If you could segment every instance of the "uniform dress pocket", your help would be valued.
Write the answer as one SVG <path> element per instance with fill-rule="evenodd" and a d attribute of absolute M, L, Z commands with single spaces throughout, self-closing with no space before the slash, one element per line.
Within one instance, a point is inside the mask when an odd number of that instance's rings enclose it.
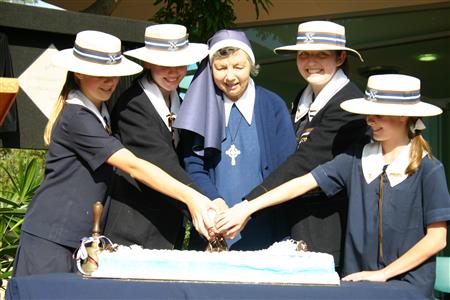
<path fill-rule="evenodd" d="M 422 220 L 421 205 L 420 200 L 419 202 L 415 191 L 405 190 L 393 190 L 384 202 L 383 213 L 386 217 L 383 223 L 398 231 L 405 231 L 421 227 L 423 222 Z"/>

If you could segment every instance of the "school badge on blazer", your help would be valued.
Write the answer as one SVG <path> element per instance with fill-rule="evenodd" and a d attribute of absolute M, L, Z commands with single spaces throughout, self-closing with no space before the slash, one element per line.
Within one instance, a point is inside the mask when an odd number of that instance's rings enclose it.
<path fill-rule="evenodd" d="M 307 141 L 309 137 L 309 136 L 314 129 L 315 128 L 306 128 L 299 138 L 298 139 L 298 145 L 299 145 Z"/>

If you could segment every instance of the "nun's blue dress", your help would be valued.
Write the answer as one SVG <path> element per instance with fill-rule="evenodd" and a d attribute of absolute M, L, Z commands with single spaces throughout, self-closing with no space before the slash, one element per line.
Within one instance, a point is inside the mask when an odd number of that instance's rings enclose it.
<path fill-rule="evenodd" d="M 294 151 L 296 142 L 293 127 L 284 101 L 276 94 L 256 85 L 255 102 L 253 112 L 253 120 L 250 125 L 243 119 L 239 110 L 234 105 L 231 111 L 229 124 L 226 131 L 226 138 L 222 142 L 221 151 L 206 151 L 202 157 L 192 151 L 203 139 L 200 135 L 185 131 L 182 136 L 184 153 L 183 160 L 186 171 L 201 191 L 212 200 L 219 198 L 223 198 L 229 207 L 241 201 L 246 194 L 259 184 Z M 266 248 L 289 233 L 281 220 L 282 216 L 274 209 L 270 209 L 255 216 L 241 233 L 240 237 L 229 242 L 230 249 L 241 250 L 257 250 Z M 227 153 L 233 143 L 241 153 L 232 160 Z"/>

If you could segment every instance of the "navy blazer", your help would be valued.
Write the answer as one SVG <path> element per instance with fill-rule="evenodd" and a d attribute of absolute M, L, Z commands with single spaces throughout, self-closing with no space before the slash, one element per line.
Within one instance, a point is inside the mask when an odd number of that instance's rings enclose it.
<path fill-rule="evenodd" d="M 319 165 L 325 163 L 344 151 L 354 143 L 361 141 L 367 142 L 367 125 L 365 120 L 365 116 L 355 114 L 345 111 L 340 108 L 340 104 L 345 100 L 363 97 L 362 93 L 354 83 L 350 82 L 337 93 L 328 102 L 315 116 L 302 132 L 309 131 L 309 135 L 299 145 L 297 151 L 293 154 L 281 165 L 260 185 L 253 190 L 246 198 L 250 200 L 294 178 L 307 174 Z M 293 113 L 295 113 L 299 98 L 294 104 Z"/>
<path fill-rule="evenodd" d="M 115 242 L 123 244 L 138 244 L 150 249 L 171 249 L 184 235 L 183 224 L 183 213 L 186 209 L 184 204 L 158 192 L 135 180 L 123 172 L 117 171 L 113 183 L 111 194 L 112 199 L 105 228 L 105 235 L 109 237 Z M 191 185 L 192 181 L 181 166 L 177 153 L 172 144 L 172 135 L 140 85 L 136 80 L 131 87 L 121 95 L 111 114 L 112 126 L 113 133 L 123 144 L 129 150 L 138 157 L 153 163 L 184 184 Z"/>
<path fill-rule="evenodd" d="M 367 128 L 365 116 L 353 114 L 345 111 L 339 107 L 342 102 L 349 99 L 363 97 L 362 92 L 351 81 L 338 92 L 327 103 L 303 129 L 297 150 L 267 178 L 245 197 L 250 200 L 294 178 L 307 174 L 319 165 L 329 161 L 355 143 L 368 141 Z M 284 215 L 289 224 L 292 238 L 305 241 L 311 251 L 325 252 L 333 255 L 337 266 L 341 264 L 344 234 L 347 221 L 347 205 L 345 192 L 335 196 L 332 202 L 321 190 L 316 190 L 296 199 L 288 202 L 281 206 L 285 211 Z M 294 115 L 298 103 L 297 99 L 293 109 Z"/>

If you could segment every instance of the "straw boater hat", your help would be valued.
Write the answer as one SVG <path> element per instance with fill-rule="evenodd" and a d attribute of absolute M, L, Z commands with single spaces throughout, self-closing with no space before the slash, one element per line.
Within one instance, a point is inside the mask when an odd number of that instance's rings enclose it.
<path fill-rule="evenodd" d="M 344 50 L 357 55 L 362 62 L 363 60 L 360 54 L 354 49 L 346 47 L 345 27 L 330 21 L 312 21 L 303 23 L 298 26 L 297 41 L 296 45 L 291 45 L 280 47 L 273 50 L 277 54 L 285 54 L 294 51 L 309 51 L 332 50 Z"/>
<path fill-rule="evenodd" d="M 420 101 L 420 80 L 411 76 L 396 74 L 388 74 L 386 75 L 374 75 L 369 77 L 364 98 L 353 99 L 345 101 L 340 105 L 342 109 L 353 113 L 367 115 L 409 116 L 414 117 L 421 117 L 438 115 L 442 113 L 442 109 L 434 105 Z"/>
<path fill-rule="evenodd" d="M 70 71 L 93 76 L 103 76 L 107 77 L 131 75 L 142 71 L 142 67 L 126 58 L 121 53 L 121 40 L 112 35 L 97 31 L 88 30 L 80 32 L 76 35 L 75 43 L 73 48 L 62 50 L 57 53 L 53 58 L 53 63 Z"/>
<path fill-rule="evenodd" d="M 206 44 L 193 43 L 189 43 L 186 27 L 175 24 L 160 24 L 147 27 L 145 31 L 145 47 L 132 50 L 123 53 L 143 61 L 162 66 L 172 67 L 179 66 L 186 66 L 198 62 L 208 55 L 208 48 Z"/>

